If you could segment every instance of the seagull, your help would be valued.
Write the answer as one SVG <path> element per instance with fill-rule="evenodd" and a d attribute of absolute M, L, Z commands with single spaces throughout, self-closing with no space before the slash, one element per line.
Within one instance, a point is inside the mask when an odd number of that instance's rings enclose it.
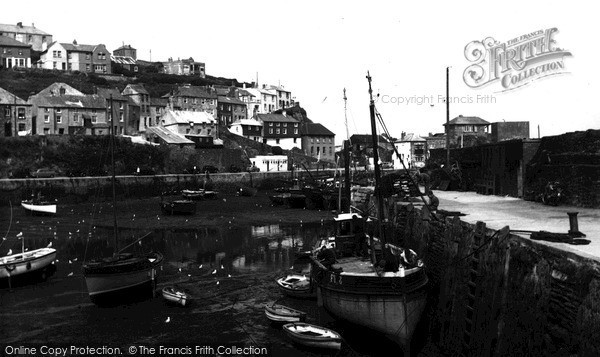
<path fill-rule="evenodd" d="M 201 264 L 199 267 L 199 269 L 202 269 L 203 265 Z"/>
<path fill-rule="evenodd" d="M 191 277 L 191 274 L 188 274 L 188 277 Z"/>
<path fill-rule="evenodd" d="M 180 273 L 182 271 L 181 267 L 178 269 Z"/>
<path fill-rule="evenodd" d="M 16 237 L 22 237 L 23 236 L 23 232 L 21 232 L 17 234 Z"/>
<path fill-rule="evenodd" d="M 70 276 L 69 277 L 73 275 L 73 272 L 70 273 L 66 276 Z"/>
<path fill-rule="evenodd" d="M 215 269 L 212 273 L 212 274 L 216 274 L 217 270 Z"/>
<path fill-rule="evenodd" d="M 171 317 L 167 317 L 167 320 L 166 318 L 165 323 L 169 323 L 171 319 L 169 318 Z"/>
<path fill-rule="evenodd" d="M 52 247 L 53 242 L 51 242 L 47 245 L 47 249 L 48 248 Z"/>
<path fill-rule="evenodd" d="M 6 254 L 8 255 L 12 255 L 12 249 L 9 249 L 8 253 Z"/>
<path fill-rule="evenodd" d="M 231 276 L 232 275 L 228 274 L 228 277 L 231 278 Z"/>
<path fill-rule="evenodd" d="M 72 262 L 73 261 L 69 260 L 69 264 L 72 264 Z"/>
<path fill-rule="evenodd" d="M 218 284 L 221 282 L 217 281 L 216 285 L 220 285 Z"/>
<path fill-rule="evenodd" d="M 74 262 L 78 260 L 78 258 L 74 258 L 73 260 Z"/>
<path fill-rule="evenodd" d="M 223 265 L 221 265 L 221 269 L 224 269 Z"/>
<path fill-rule="evenodd" d="M 223 198 L 223 202 L 226 202 L 226 198 Z"/>
<path fill-rule="evenodd" d="M 321 103 L 325 102 L 327 98 L 327 95 L 322 101 Z"/>

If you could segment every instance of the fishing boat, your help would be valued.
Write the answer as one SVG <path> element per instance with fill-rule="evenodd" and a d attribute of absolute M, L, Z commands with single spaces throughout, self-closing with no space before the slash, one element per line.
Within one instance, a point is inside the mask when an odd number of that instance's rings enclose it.
<path fill-rule="evenodd" d="M 176 288 L 172 286 L 167 286 L 162 289 L 162 294 L 163 298 L 172 303 L 179 304 L 183 306 L 185 306 L 187 301 L 190 297 L 183 291 Z"/>
<path fill-rule="evenodd" d="M 25 252 L 23 248 L 21 253 L 0 257 L 0 279 L 7 278 L 13 278 L 29 274 L 40 274 L 41 278 L 45 280 L 50 275 L 54 272 L 53 263 L 55 261 L 57 252 L 56 249 L 50 248 L 41 248 Z"/>
<path fill-rule="evenodd" d="M 160 202 L 160 207 L 163 214 L 173 215 L 177 215 L 196 214 L 196 202 L 188 199 L 167 199 Z"/>
<path fill-rule="evenodd" d="M 309 298 L 314 297 L 313 293 L 310 286 L 310 281 L 308 277 L 304 275 L 295 274 L 291 274 L 284 277 L 282 277 L 276 280 L 277 284 L 282 292 L 286 295 L 291 297 L 302 298 Z"/>
<path fill-rule="evenodd" d="M 29 200 L 22 200 L 21 203 L 22 207 L 28 211 L 34 214 L 56 214 L 57 210 L 57 205 L 56 200 L 49 200 L 41 198 L 33 198 Z"/>
<path fill-rule="evenodd" d="M 110 137 L 110 146 L 112 174 L 112 204 L 113 208 L 114 254 L 110 257 L 100 258 L 83 263 L 82 269 L 89 296 L 92 302 L 102 305 L 107 304 L 118 304 L 130 301 L 151 298 L 154 294 L 158 269 L 163 259 L 162 253 L 154 252 L 133 254 L 122 251 L 133 246 L 149 235 L 144 236 L 119 250 L 119 232 L 117 224 L 114 149 L 114 134 L 111 130 Z M 111 109 L 109 112 L 111 121 L 110 129 L 114 128 L 114 116 Z M 113 108 L 111 95 L 109 108 Z"/>
<path fill-rule="evenodd" d="M 278 193 L 276 192 L 275 194 L 269 195 L 268 196 L 273 206 L 280 206 L 285 204 L 286 203 L 285 198 L 291 194 L 287 193 Z"/>
<path fill-rule="evenodd" d="M 316 286 L 318 302 L 334 317 L 356 325 L 369 328 L 382 333 L 406 348 L 410 347 L 411 338 L 420 319 L 426 303 L 428 279 L 422 261 L 408 249 L 389 243 L 385 233 L 383 220 L 384 205 L 380 190 L 376 190 L 377 194 L 377 217 L 372 217 L 379 229 L 379 243 L 370 235 L 370 261 L 358 256 L 341 257 L 333 264 L 326 266 L 318 259 L 313 256 L 311 267 L 312 278 Z M 338 231 L 339 237 L 354 237 L 356 232 L 352 222 L 356 220 L 353 215 L 338 215 L 336 225 L 346 224 L 350 231 L 346 234 Z M 369 83 L 372 142 L 377 145 L 374 101 L 372 97 L 371 80 L 368 75 Z M 375 187 L 380 184 L 380 173 L 379 166 L 375 164 Z M 375 163 L 379 162 L 377 150 L 375 147 L 373 153 Z M 377 244 L 381 247 L 379 257 L 375 255 Z M 336 246 L 342 243 L 336 241 Z"/>
<path fill-rule="evenodd" d="M 331 349 L 340 350 L 342 338 L 340 334 L 327 328 L 316 325 L 300 322 L 283 325 L 283 329 L 288 337 L 294 342 L 301 345 L 312 348 Z"/>
<path fill-rule="evenodd" d="M 305 321 L 306 317 L 306 313 L 289 307 L 273 303 L 273 304 L 265 306 L 265 314 L 268 319 L 273 322 L 278 323 L 284 323 L 301 322 Z"/>
<path fill-rule="evenodd" d="M 306 197 L 304 194 L 296 193 L 289 193 L 285 196 L 284 200 L 285 204 L 290 208 L 305 208 L 306 204 Z"/>

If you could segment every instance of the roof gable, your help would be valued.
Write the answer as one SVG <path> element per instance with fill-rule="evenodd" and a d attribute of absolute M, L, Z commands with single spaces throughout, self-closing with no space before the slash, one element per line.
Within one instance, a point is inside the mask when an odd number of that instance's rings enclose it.
<path fill-rule="evenodd" d="M 16 104 L 19 105 L 28 105 L 30 104 L 8 91 L 0 87 L 0 104 L 7 105 L 7 104 L 12 105 Z"/>
<path fill-rule="evenodd" d="M 0 46 L 7 47 L 18 47 L 29 48 L 32 46 L 27 44 L 26 44 L 7 36 L 0 36 Z"/>
<path fill-rule="evenodd" d="M 301 126 L 301 134 L 303 135 L 316 136 L 335 136 L 335 134 L 328 129 L 326 127 L 319 123 L 306 123 Z"/>
<path fill-rule="evenodd" d="M 85 95 L 85 94 L 65 83 L 59 82 L 55 82 L 41 91 L 36 94 L 36 96 L 52 96 L 52 95 L 56 96 L 60 95 L 60 90 L 63 89 L 65 90 L 65 95 L 74 95 L 81 96 Z"/>
<path fill-rule="evenodd" d="M 1 32 L 22 33 L 32 34 L 43 35 L 47 35 L 49 34 L 45 32 L 41 30 L 40 30 L 33 26 L 20 26 L 9 24 L 0 24 L 0 30 Z"/>
<path fill-rule="evenodd" d="M 470 116 L 464 117 L 466 116 L 459 115 L 459 116 L 449 121 L 448 125 L 489 125 L 490 123 L 478 117 L 474 116 Z M 443 124 L 446 125 L 446 123 Z"/>

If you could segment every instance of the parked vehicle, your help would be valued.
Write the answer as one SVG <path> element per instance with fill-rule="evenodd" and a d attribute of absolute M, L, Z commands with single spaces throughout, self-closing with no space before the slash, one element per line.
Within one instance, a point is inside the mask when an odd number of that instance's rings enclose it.
<path fill-rule="evenodd" d="M 219 169 L 217 167 L 210 165 L 205 165 L 204 167 L 203 165 L 202 172 L 205 173 L 205 172 L 212 173 L 218 173 Z"/>
<path fill-rule="evenodd" d="M 30 174 L 31 177 L 36 178 L 52 178 L 59 175 L 58 172 L 52 169 L 46 168 L 41 168 L 34 171 Z"/>

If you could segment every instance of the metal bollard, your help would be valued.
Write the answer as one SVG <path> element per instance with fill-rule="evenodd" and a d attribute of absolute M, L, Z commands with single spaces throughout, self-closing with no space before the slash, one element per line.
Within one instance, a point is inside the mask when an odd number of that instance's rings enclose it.
<path fill-rule="evenodd" d="M 567 212 L 567 213 L 569 217 L 570 228 L 568 232 L 569 235 L 573 237 L 586 237 L 584 236 L 586 235 L 579 231 L 578 226 L 578 217 L 577 219 L 578 212 Z"/>

